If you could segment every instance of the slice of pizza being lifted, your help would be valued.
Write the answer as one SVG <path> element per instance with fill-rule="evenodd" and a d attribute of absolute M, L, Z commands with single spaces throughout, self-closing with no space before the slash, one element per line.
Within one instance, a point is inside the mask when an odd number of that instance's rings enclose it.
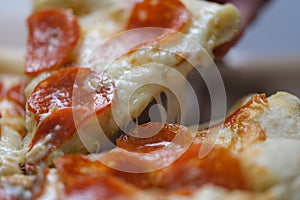
<path fill-rule="evenodd" d="M 189 0 L 182 1 L 176 0 L 155 1 L 151 0 L 135 1 L 58 1 L 36 0 L 34 4 L 34 12 L 28 19 L 29 36 L 25 72 L 33 78 L 26 90 L 27 102 L 26 123 L 29 133 L 25 141 L 25 147 L 28 151 L 26 158 L 27 163 L 31 164 L 50 157 L 64 153 L 87 152 L 86 146 L 90 147 L 89 151 L 96 151 L 102 144 L 104 139 L 96 128 L 99 122 L 105 135 L 111 138 L 121 127 L 126 125 L 130 120 L 138 118 L 147 105 L 168 86 L 180 92 L 185 85 L 185 77 L 193 67 L 188 61 L 204 65 L 208 62 L 204 57 L 207 53 L 213 56 L 212 52 L 214 48 L 232 39 L 239 31 L 240 17 L 235 7 L 229 4 L 223 5 L 203 1 Z M 78 129 L 83 130 L 84 137 L 78 137 Z M 94 47 L 98 42 L 103 42 L 99 49 Z M 98 120 L 93 119 L 95 113 Z M 93 50 L 92 57 L 89 53 Z"/>

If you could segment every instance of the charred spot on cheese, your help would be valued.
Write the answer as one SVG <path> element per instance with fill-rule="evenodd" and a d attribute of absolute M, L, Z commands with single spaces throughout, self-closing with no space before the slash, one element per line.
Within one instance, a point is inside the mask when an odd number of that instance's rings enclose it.
<path fill-rule="evenodd" d="M 186 127 L 178 125 L 170 124 L 158 123 L 152 122 L 135 127 L 128 133 L 123 135 L 119 138 L 118 138 L 116 142 L 118 147 L 128 150 L 128 151 L 145 153 L 154 151 L 165 147 L 171 144 L 176 136 L 181 137 L 181 142 L 186 142 L 186 145 L 190 143 L 192 139 L 190 132 Z"/>
<path fill-rule="evenodd" d="M 77 20 L 72 14 L 64 10 L 58 9 L 48 9 L 33 13 L 27 20 L 29 35 L 27 46 L 27 51 L 25 68 L 25 72 L 31 75 L 35 75 L 44 71 L 46 71 L 60 68 L 60 67 L 68 62 L 70 57 L 72 53 L 75 48 L 79 38 L 80 30 Z"/>
<path fill-rule="evenodd" d="M 41 115 L 47 113 L 52 108 L 59 109 L 71 107 L 84 107 L 96 112 L 101 111 L 109 107 L 112 101 L 114 94 L 114 84 L 111 78 L 107 75 L 102 73 L 98 73 L 90 69 L 74 67 L 75 68 L 65 68 L 54 73 L 39 83 L 35 88 L 28 100 L 28 110 L 35 114 L 35 117 L 38 122 Z"/>

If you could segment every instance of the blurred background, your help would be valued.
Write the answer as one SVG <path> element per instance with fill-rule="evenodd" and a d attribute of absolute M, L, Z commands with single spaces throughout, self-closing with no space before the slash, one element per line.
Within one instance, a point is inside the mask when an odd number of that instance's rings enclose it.
<path fill-rule="evenodd" d="M 222 70 L 225 82 L 227 86 L 228 92 L 233 100 L 242 95 L 252 92 L 265 92 L 270 95 L 279 90 L 287 91 L 300 97 L 300 24 L 297 22 L 300 18 L 300 14 L 299 10 L 300 2 L 296 0 L 271 0 L 264 8 L 246 31 L 244 35 L 237 45 L 233 48 L 225 58 L 223 63 L 225 66 Z"/>
<path fill-rule="evenodd" d="M 300 15 L 299 9 L 300 5 L 300 1 L 294 0 L 271 0 L 260 13 L 251 25 L 246 31 L 244 35 L 237 45 L 232 49 L 222 62 L 217 62 L 223 78 L 227 94 L 228 106 L 233 105 L 239 98 L 250 93 L 259 93 L 264 92 L 269 95 L 281 90 L 287 91 L 300 97 L 300 27 L 299 23 Z M 0 13 L 0 56 L 5 52 L 20 52 L 21 54 L 25 52 L 26 35 L 25 20 L 30 11 L 30 0 L 11 0 L 1 2 Z M 205 84 L 196 83 L 196 88 L 201 104 L 201 122 L 206 121 L 210 108 L 209 99 L 207 95 Z M 191 74 L 191 79 L 198 79 Z"/>

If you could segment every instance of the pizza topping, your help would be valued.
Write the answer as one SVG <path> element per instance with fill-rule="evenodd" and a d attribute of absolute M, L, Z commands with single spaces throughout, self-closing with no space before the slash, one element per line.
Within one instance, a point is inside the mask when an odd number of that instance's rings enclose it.
<path fill-rule="evenodd" d="M 65 192 L 67 196 L 71 196 L 73 200 L 74 199 L 79 199 L 91 197 L 88 199 L 105 199 L 124 198 L 128 199 L 136 190 L 134 187 L 129 185 L 122 181 L 117 177 L 110 176 L 106 171 L 110 169 L 103 165 L 98 161 L 92 161 L 88 159 L 82 155 L 69 155 L 57 159 L 55 163 L 59 176 L 65 187 Z"/>
<path fill-rule="evenodd" d="M 149 27 L 164 28 L 159 30 L 151 30 L 147 29 L 134 32 L 133 36 L 136 42 L 140 40 L 136 38 L 142 38 L 140 43 L 134 46 L 139 46 L 145 44 L 152 43 L 162 39 L 176 31 L 180 31 L 183 29 L 190 19 L 190 13 L 182 2 L 178 0 L 140 0 L 142 1 L 137 1 L 133 9 L 127 25 L 127 30 L 134 29 Z"/>
<path fill-rule="evenodd" d="M 118 147 L 125 149 L 129 151 L 146 153 L 154 151 L 165 147 L 171 144 L 175 137 L 176 136 L 181 137 L 181 142 L 186 141 L 186 144 L 190 144 L 192 139 L 190 133 L 187 128 L 179 125 L 168 124 L 156 123 L 147 123 L 149 124 L 144 124 L 133 128 L 128 134 L 125 134 L 118 138 L 116 142 Z"/>
<path fill-rule="evenodd" d="M 34 90 L 28 100 L 28 109 L 35 114 L 38 121 L 42 114 L 47 113 L 50 109 L 54 109 L 51 112 L 39 125 L 32 140 L 29 150 L 39 141 L 42 139 L 48 138 L 47 143 L 52 149 L 58 147 L 71 137 L 76 133 L 76 128 L 74 120 L 79 124 L 84 122 L 90 118 L 94 112 L 97 114 L 105 110 L 110 107 L 114 93 L 114 85 L 111 79 L 107 75 L 97 73 L 87 68 L 67 68 L 56 72 L 41 82 L 39 84 Z"/>
<path fill-rule="evenodd" d="M 57 69 L 68 62 L 71 55 L 79 39 L 80 29 L 76 18 L 68 12 L 63 10 L 57 9 L 50 9 L 46 10 L 35 12 L 28 18 L 27 22 L 29 31 L 29 35 L 27 47 L 27 51 L 25 72 L 28 74 L 32 74 L 34 75 L 44 71 L 50 70 Z"/>
<path fill-rule="evenodd" d="M 114 95 L 114 84 L 110 77 L 105 74 L 98 73 L 88 68 L 66 68 L 56 72 L 38 84 L 28 99 L 28 109 L 36 115 L 36 119 L 39 120 L 40 115 L 48 112 L 52 108 L 61 109 L 71 107 L 84 107 L 96 112 L 102 111 L 110 106 Z"/>
<path fill-rule="evenodd" d="M 214 147 L 213 149 L 205 158 L 201 159 L 199 157 L 199 152 L 202 144 L 193 144 L 181 157 L 160 174 L 159 181 L 157 185 L 162 188 L 178 192 L 183 191 L 187 192 L 188 191 L 192 192 L 196 188 L 198 188 L 207 183 L 212 183 L 212 184 L 224 187 L 228 189 L 247 189 L 247 184 L 244 178 L 239 161 L 231 154 L 229 150 L 224 148 L 218 147 Z"/>
<path fill-rule="evenodd" d="M 47 141 L 45 145 L 49 145 L 50 149 L 52 149 L 58 147 L 71 137 L 76 133 L 76 128 L 73 116 L 73 113 L 72 108 L 63 108 L 65 109 L 57 110 L 55 111 L 44 120 L 38 127 L 33 138 L 29 147 L 28 151 L 30 151 L 36 143 L 42 139 L 47 139 Z M 77 112 L 81 112 L 83 116 L 87 111 L 87 110 L 82 108 Z"/>
<path fill-rule="evenodd" d="M 109 152 L 104 153 L 99 156 L 99 160 L 91 160 L 81 155 L 70 155 L 59 158 L 55 161 L 55 165 L 62 180 L 66 188 L 67 193 L 78 191 L 93 192 L 85 186 L 89 185 L 90 188 L 95 188 L 101 182 L 102 186 L 108 190 L 109 188 L 103 186 L 109 183 L 102 181 L 106 178 L 111 177 L 118 182 L 141 190 L 146 189 L 158 189 L 162 191 L 181 194 L 188 195 L 202 186 L 208 183 L 224 187 L 231 190 L 236 189 L 249 189 L 243 175 L 240 164 L 238 159 L 231 154 L 230 150 L 217 146 L 215 146 L 209 154 L 203 159 L 199 159 L 199 153 L 202 143 L 197 144 L 193 144 L 176 160 L 163 168 L 146 172 L 141 170 L 155 162 L 164 162 L 158 155 L 153 160 L 149 158 L 145 158 L 145 154 L 127 151 L 117 148 Z M 164 149 L 166 155 L 169 153 L 168 157 L 175 153 L 174 149 Z M 128 172 L 125 170 L 118 170 L 123 168 L 137 169 L 137 172 Z M 108 161 L 111 163 L 115 163 L 114 168 L 104 165 Z M 169 130 L 165 127 L 165 134 Z M 179 127 L 173 127 L 176 131 Z M 174 133 L 171 133 L 170 136 L 171 138 Z M 170 128 L 171 132 L 175 131 Z M 111 191 L 104 191 L 110 193 Z M 117 165 L 123 165 L 118 167 Z"/>
<path fill-rule="evenodd" d="M 143 0 L 137 2 L 131 14 L 127 28 L 128 29 L 140 28 L 145 27 L 158 27 L 171 29 L 176 30 L 181 30 L 186 24 L 190 18 L 190 13 L 182 3 L 181 1 L 177 0 L 163 0 L 165 1 L 157 0 Z"/>

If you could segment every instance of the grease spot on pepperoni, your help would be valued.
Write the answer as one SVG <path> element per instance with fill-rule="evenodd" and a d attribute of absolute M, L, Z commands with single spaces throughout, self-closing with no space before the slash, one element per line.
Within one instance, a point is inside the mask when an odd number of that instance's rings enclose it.
<path fill-rule="evenodd" d="M 183 3 L 178 0 L 159 0 L 161 1 L 153 0 L 143 0 L 137 2 L 134 7 L 130 17 L 127 25 L 127 29 L 130 29 L 146 27 L 158 27 L 171 29 L 179 31 L 179 30 L 183 29 L 185 25 L 186 25 L 190 18 L 190 14 Z"/>
<path fill-rule="evenodd" d="M 35 75 L 44 71 L 52 70 L 57 69 L 68 62 L 71 55 L 78 41 L 80 33 L 80 29 L 76 18 L 68 12 L 64 10 L 56 9 L 48 9 L 33 13 L 27 20 L 27 23 L 29 34 L 27 45 L 27 51 L 25 68 L 25 72 L 28 74 Z"/>
<path fill-rule="evenodd" d="M 48 112 L 52 108 L 59 109 L 71 107 L 82 107 L 87 108 L 97 113 L 110 107 L 114 94 L 114 84 L 112 80 L 108 75 L 96 72 L 91 69 L 73 67 L 75 68 L 65 68 L 54 73 L 39 83 L 34 90 L 28 99 L 28 110 L 35 114 L 36 119 L 39 120 L 40 116 Z"/>

